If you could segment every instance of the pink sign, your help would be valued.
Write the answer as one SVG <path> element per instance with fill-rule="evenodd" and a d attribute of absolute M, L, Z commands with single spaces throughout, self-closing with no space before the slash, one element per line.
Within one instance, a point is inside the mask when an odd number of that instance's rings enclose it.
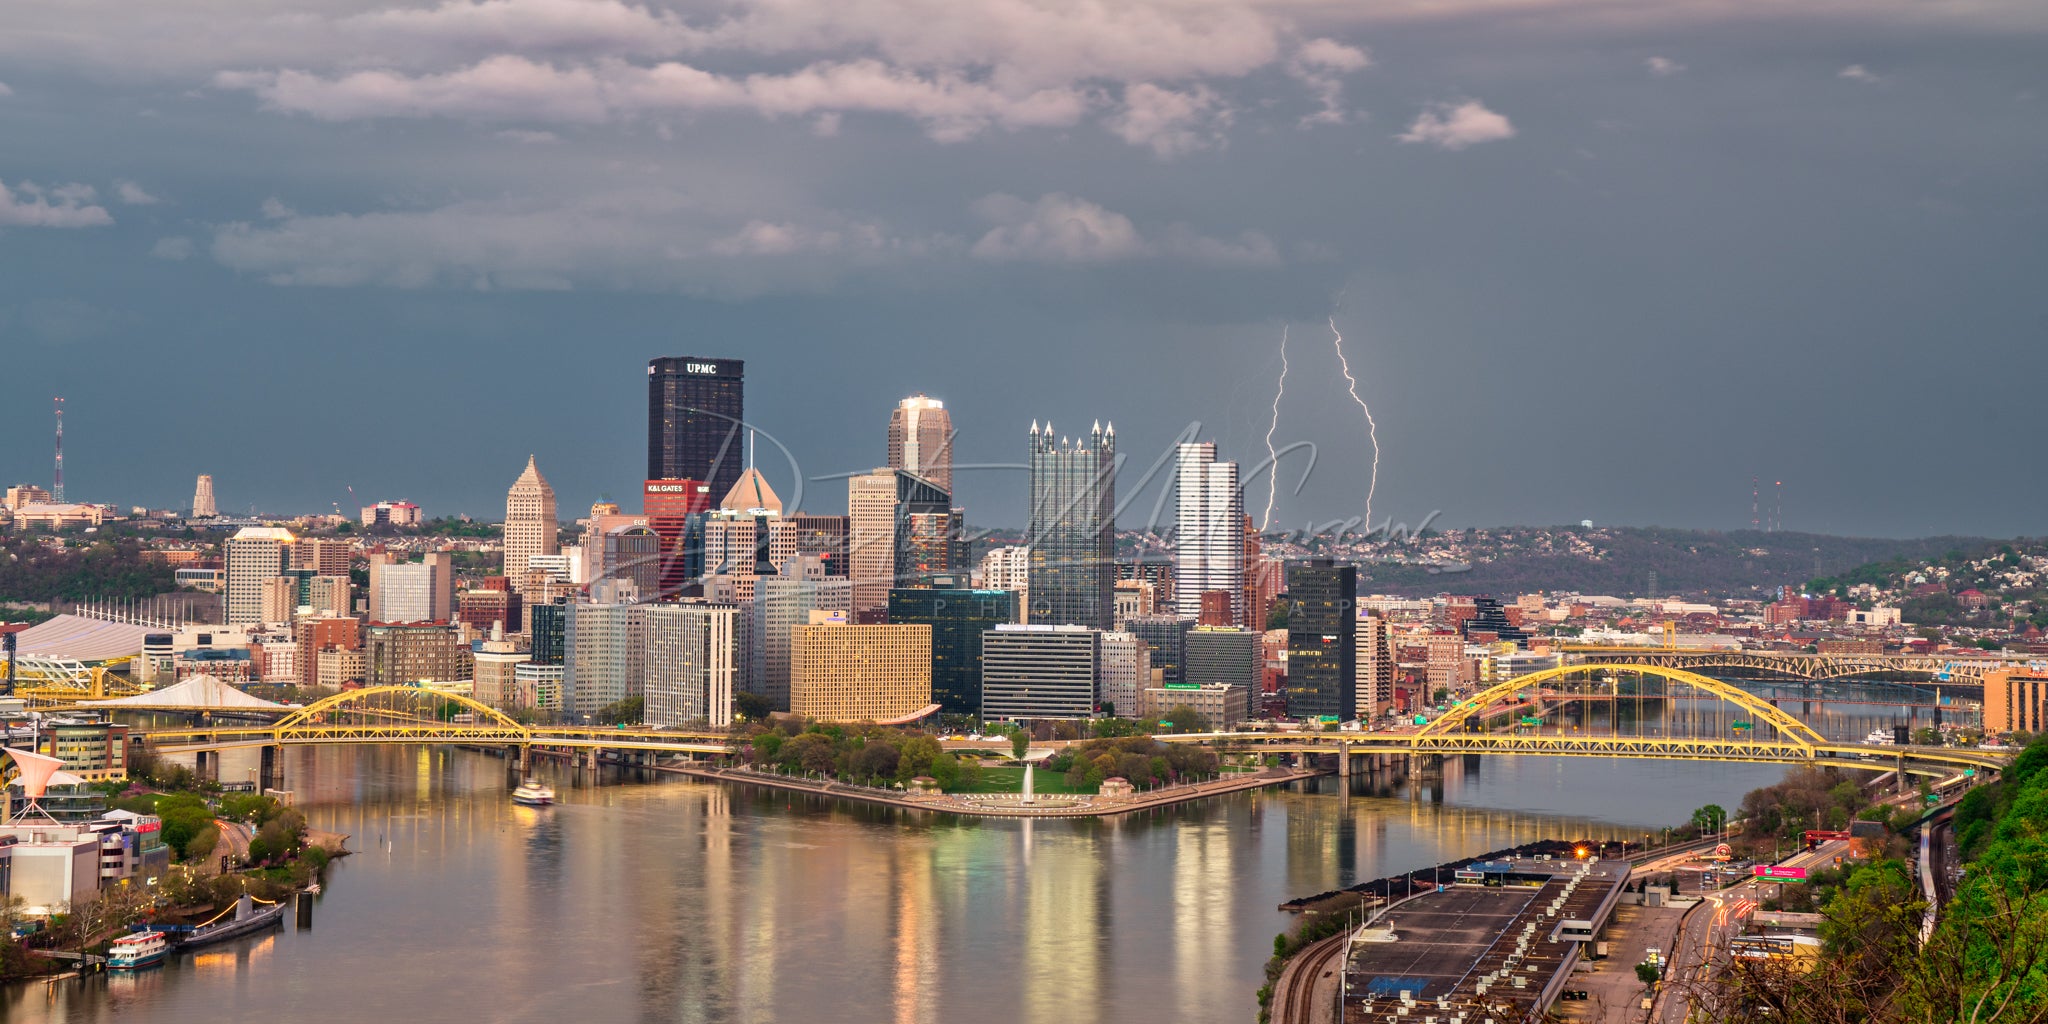
<path fill-rule="evenodd" d="M 1805 868 L 1770 865 L 1754 865 L 1753 870 L 1753 875 L 1760 878 L 1777 879 L 1803 880 L 1807 879 L 1807 872 Z"/>

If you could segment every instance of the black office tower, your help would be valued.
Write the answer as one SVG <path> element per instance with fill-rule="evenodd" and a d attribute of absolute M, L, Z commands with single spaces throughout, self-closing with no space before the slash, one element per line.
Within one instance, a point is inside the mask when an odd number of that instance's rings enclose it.
<path fill-rule="evenodd" d="M 982 633 L 1016 621 L 1016 595 L 1011 591 L 959 588 L 965 576 L 939 576 L 929 588 L 892 588 L 889 593 L 888 618 L 889 625 L 926 624 L 932 628 L 932 700 L 950 714 L 980 714 L 982 699 Z"/>
<path fill-rule="evenodd" d="M 1286 568 L 1286 585 L 1289 599 L 1287 713 L 1297 719 L 1349 720 L 1355 716 L 1356 567 L 1323 558 L 1288 562 Z"/>
<path fill-rule="evenodd" d="M 737 482 L 744 468 L 746 437 L 743 396 L 744 364 L 742 360 L 687 356 L 652 359 L 648 365 L 649 425 L 647 480 L 694 480 L 708 483 L 713 502 L 723 498 Z"/>

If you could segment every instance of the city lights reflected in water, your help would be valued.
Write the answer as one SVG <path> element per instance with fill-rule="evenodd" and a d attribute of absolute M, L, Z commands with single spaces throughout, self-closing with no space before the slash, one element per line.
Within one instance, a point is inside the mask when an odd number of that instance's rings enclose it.
<path fill-rule="evenodd" d="M 1111 820 L 956 820 L 652 777 L 632 779 L 542 768 L 562 803 L 538 810 L 509 804 L 505 761 L 454 749 L 292 748 L 286 774 L 315 827 L 348 834 L 356 854 L 335 863 L 310 930 L 288 929 L 171 962 L 147 980 L 95 980 L 43 996 L 4 995 L 7 1021 L 179 1021 L 315 1015 L 325 1024 L 403 1020 L 770 1022 L 806 1019 L 934 1024 L 948 1020 L 1066 1024 L 1096 1020 L 1244 1021 L 1251 1018 L 1273 936 L 1293 920 L 1274 909 L 1285 900 L 1538 838 L 1635 838 L 1782 776 L 1777 767 L 1499 757 L 1448 760 L 1440 777 L 1354 776 L 1347 796 L 1336 779 Z"/>

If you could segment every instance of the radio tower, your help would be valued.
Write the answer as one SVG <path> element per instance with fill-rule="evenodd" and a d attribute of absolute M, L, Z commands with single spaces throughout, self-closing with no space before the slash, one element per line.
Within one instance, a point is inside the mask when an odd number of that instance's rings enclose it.
<path fill-rule="evenodd" d="M 1751 527 L 1752 531 L 1758 530 L 1760 525 L 1759 516 L 1759 483 L 1757 478 L 1752 476 L 1752 508 Z"/>
<path fill-rule="evenodd" d="M 63 475 L 63 423 L 64 399 L 59 396 L 54 398 L 55 417 L 56 421 L 54 475 L 52 493 L 52 503 L 61 504 L 65 503 Z"/>

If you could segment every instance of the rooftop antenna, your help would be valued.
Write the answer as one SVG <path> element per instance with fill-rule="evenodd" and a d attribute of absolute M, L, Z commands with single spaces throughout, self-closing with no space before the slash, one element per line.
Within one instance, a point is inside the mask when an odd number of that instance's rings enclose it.
<path fill-rule="evenodd" d="M 56 427 L 53 489 L 52 498 L 53 503 L 61 504 L 65 502 L 65 496 L 63 476 L 63 426 L 64 398 L 60 396 L 54 398 L 55 420 Z"/>

